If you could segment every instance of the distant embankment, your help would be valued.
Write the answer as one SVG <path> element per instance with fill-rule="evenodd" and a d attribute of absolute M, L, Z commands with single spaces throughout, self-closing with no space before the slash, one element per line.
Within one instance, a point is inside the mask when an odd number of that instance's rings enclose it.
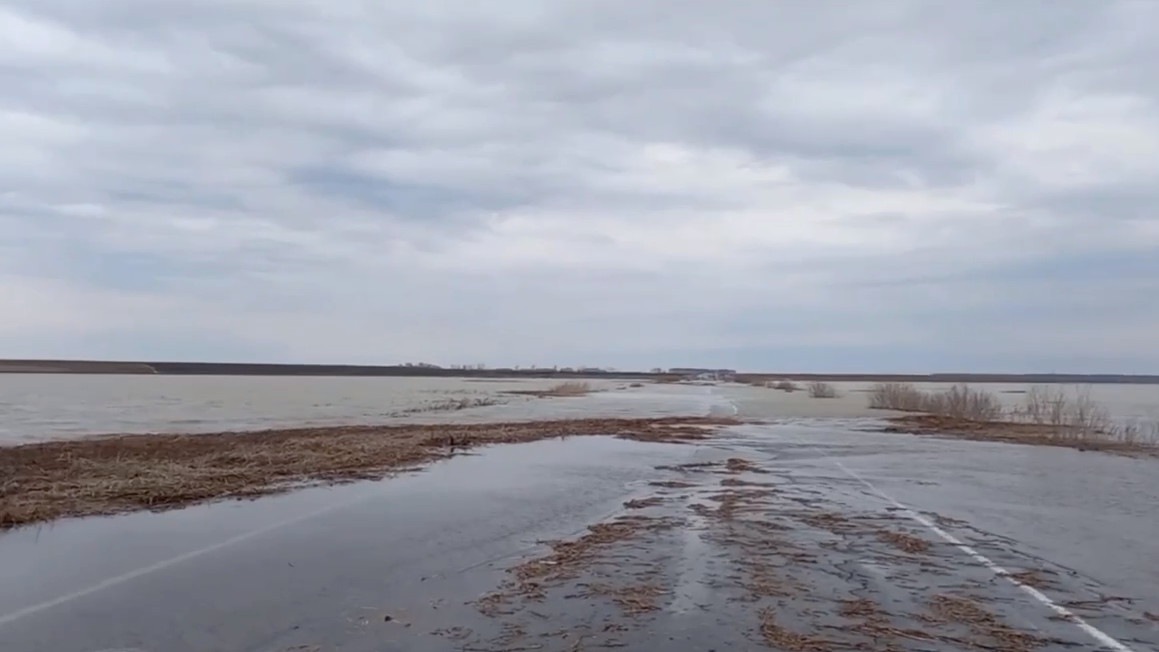
<path fill-rule="evenodd" d="M 576 378 L 645 379 L 665 381 L 679 380 L 678 376 L 666 373 L 553 370 L 549 369 L 451 369 L 421 366 L 313 365 L 186 362 L 71 361 L 67 360 L 0 360 L 0 373 L 125 374 L 260 376 L 369 376 L 503 378 Z M 1159 375 L 1065 374 L 982 374 L 973 373 L 903 374 L 750 373 L 736 375 L 739 382 L 759 382 L 789 379 L 798 381 L 865 382 L 913 382 L 1051 384 L 1159 384 Z"/>
<path fill-rule="evenodd" d="M 0 373 L 34 373 L 39 374 L 50 373 L 93 374 L 157 374 L 157 370 L 147 363 L 135 362 L 79 361 L 29 360 L 0 360 Z"/>
<path fill-rule="evenodd" d="M 519 370 L 511 369 L 454 369 L 420 366 L 317 365 L 241 363 L 74 361 L 57 360 L 0 360 L 0 373 L 126 374 L 257 376 L 369 376 L 436 377 L 523 378 L 600 378 L 649 379 L 658 375 L 642 372 L 560 371 L 549 369 Z"/>

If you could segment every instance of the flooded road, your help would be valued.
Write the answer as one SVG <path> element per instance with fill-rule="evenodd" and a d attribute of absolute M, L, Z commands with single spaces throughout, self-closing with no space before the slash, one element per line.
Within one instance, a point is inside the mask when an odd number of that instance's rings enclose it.
<path fill-rule="evenodd" d="M 1159 650 L 1159 487 L 1156 462 L 1074 450 L 946 440 L 870 431 L 865 419 L 802 419 L 731 427 L 712 440 L 690 444 L 651 444 L 593 437 L 488 448 L 380 482 L 307 490 L 257 501 L 224 502 L 172 512 L 59 522 L 0 535 L 0 650 L 7 652 L 284 652 L 678 650 L 1111 650 Z M 699 388 L 686 388 L 699 407 L 720 407 Z"/>

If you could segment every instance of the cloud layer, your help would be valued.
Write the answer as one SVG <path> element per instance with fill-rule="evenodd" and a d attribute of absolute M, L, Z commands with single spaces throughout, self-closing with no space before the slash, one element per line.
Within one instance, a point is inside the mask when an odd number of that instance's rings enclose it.
<path fill-rule="evenodd" d="M 1159 4 L 1149 1 L 970 3 L 637 0 L 387 2 L 355 0 L 9 0 L 0 17 L 0 356 L 382 363 L 410 360 L 456 363 L 658 366 L 702 364 L 801 370 L 1157 372 L 1159 350 Z"/>

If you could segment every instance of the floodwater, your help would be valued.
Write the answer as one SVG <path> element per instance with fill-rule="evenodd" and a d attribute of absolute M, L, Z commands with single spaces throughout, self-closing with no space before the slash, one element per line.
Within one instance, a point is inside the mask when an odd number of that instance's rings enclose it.
<path fill-rule="evenodd" d="M 206 432 L 308 426 L 325 426 L 447 419 L 435 408 L 452 401 L 494 405 L 452 411 L 455 421 L 497 413 L 509 418 L 538 418 L 542 410 L 531 397 L 515 395 L 510 391 L 545 389 L 555 381 L 476 381 L 452 378 L 250 377 L 235 376 L 35 375 L 0 375 L 0 444 L 111 433 Z M 613 389 L 630 383 L 592 382 L 593 389 Z M 503 411 L 488 409 L 507 406 Z"/>
<path fill-rule="evenodd" d="M 287 427 L 444 421 L 469 422 L 525 420 L 582 416 L 636 416 L 703 413 L 706 405 L 688 397 L 714 393 L 729 398 L 729 407 L 743 416 L 764 418 L 849 417 L 881 416 L 867 409 L 869 383 L 834 383 L 841 395 L 835 399 L 811 399 L 805 391 L 791 393 L 742 386 L 692 387 L 651 386 L 633 387 L 630 381 L 588 381 L 599 392 L 579 399 L 545 400 L 510 394 L 512 390 L 545 389 L 556 380 L 471 380 L 447 378 L 379 378 L 41 375 L 0 375 L 0 445 L 108 433 L 203 432 Z M 1159 385 L 1091 385 L 1091 396 L 1121 420 L 1159 421 Z M 999 396 L 1007 405 L 1017 405 L 1027 387 L 1018 385 L 978 384 Z M 433 409 L 452 401 L 490 404 L 453 411 Z"/>
<path fill-rule="evenodd" d="M 15 652 L 318 652 L 572 650 L 890 649 L 902 652 L 1000 649 L 1159 650 L 1159 486 L 1154 481 L 1157 461 L 1071 450 L 871 432 L 873 418 L 794 418 L 731 427 L 712 439 L 686 444 L 655 444 L 589 437 L 490 447 L 383 481 L 310 489 L 254 501 L 224 501 L 177 511 L 61 521 L 0 534 L 0 650 Z M 509 568 L 545 553 L 541 540 L 580 536 L 590 524 L 628 515 L 665 519 L 667 525 L 598 547 L 529 594 L 512 595 Z M 668 386 L 535 402 L 649 412 L 739 412 L 735 388 Z M 741 472 L 702 465 L 732 458 L 746 459 L 753 469 Z M 642 510 L 627 510 L 624 501 L 647 496 L 660 502 Z M 911 537 L 924 545 L 904 550 L 887 535 Z M 488 613 L 479 600 L 508 595 Z M 723 514 L 727 492 L 735 491 L 734 513 Z"/>

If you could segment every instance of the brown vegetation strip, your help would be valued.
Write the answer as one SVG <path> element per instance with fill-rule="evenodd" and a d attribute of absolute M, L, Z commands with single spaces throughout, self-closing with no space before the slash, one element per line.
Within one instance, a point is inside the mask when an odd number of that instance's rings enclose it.
<path fill-rule="evenodd" d="M 645 583 L 618 587 L 605 583 L 586 584 L 587 592 L 583 597 L 590 597 L 601 596 L 609 598 L 621 610 L 624 615 L 636 616 L 657 610 L 657 599 L 665 593 L 662 588 L 655 584 Z"/>
<path fill-rule="evenodd" d="M 1039 445 L 1048 445 L 1131 454 L 1159 454 L 1159 450 L 1151 441 L 1123 441 L 1093 433 L 1084 433 L 1048 424 L 1026 423 L 1003 421 L 980 421 L 929 414 L 915 414 L 889 418 L 885 431 L 926 435 L 941 435 L 973 440 Z"/>
<path fill-rule="evenodd" d="M 936 634 L 908 627 L 898 627 L 891 625 L 889 616 L 879 608 L 878 604 L 865 598 L 839 601 L 841 605 L 838 612 L 841 616 L 854 622 L 840 628 L 846 631 L 854 631 L 865 635 L 876 641 L 899 639 L 905 639 L 921 641 L 940 641 L 944 643 L 959 644 L 963 642 L 952 637 Z M 880 649 L 893 650 L 899 649 L 889 643 Z M 845 645 L 845 649 L 856 649 L 852 646 Z"/>
<path fill-rule="evenodd" d="M 485 595 L 474 603 L 481 614 L 491 617 L 513 614 L 522 608 L 518 602 L 541 600 L 546 596 L 546 590 L 578 578 L 612 546 L 647 532 L 670 529 L 681 524 L 677 519 L 642 516 L 623 516 L 611 521 L 591 525 L 583 535 L 575 539 L 545 542 L 551 550 L 548 554 L 525 561 L 508 570 L 510 577 L 498 590 Z M 655 598 L 660 595 L 660 590 L 649 582 L 635 585 L 616 587 L 606 584 L 586 584 L 586 593 L 578 597 L 607 596 L 627 614 L 636 615 L 653 609 Z"/>
<path fill-rule="evenodd" d="M 384 478 L 388 473 L 447 456 L 478 445 L 527 442 L 555 437 L 609 435 L 643 441 L 668 442 L 705 438 L 714 426 L 736 423 L 730 419 L 670 417 L 651 419 L 592 419 L 468 425 L 417 425 L 314 428 L 187 435 L 118 435 L 0 448 L 0 530 L 70 516 L 100 515 L 147 509 L 166 509 L 224 497 L 250 497 L 280 492 L 307 483 L 327 483 Z"/>
<path fill-rule="evenodd" d="M 991 649 L 995 648 L 1010 652 L 1027 652 L 1054 641 L 1013 629 L 1001 622 L 992 614 L 973 600 L 965 597 L 945 595 L 935 595 L 929 602 L 930 615 L 926 619 L 933 622 L 954 622 L 967 625 L 976 635 L 991 638 L 998 645 L 986 645 Z"/>
<path fill-rule="evenodd" d="M 775 649 L 784 650 L 792 652 L 828 652 L 835 649 L 839 644 L 824 638 L 799 633 L 788 630 L 776 622 L 774 610 L 766 608 L 759 612 L 760 621 L 759 628 L 760 633 L 766 645 Z"/>
<path fill-rule="evenodd" d="M 1046 588 L 1050 586 L 1049 580 L 1042 576 L 1043 571 L 1032 569 L 1011 573 L 1010 578 L 1022 584 L 1039 589 Z"/>
<path fill-rule="evenodd" d="M 608 546 L 627 540 L 642 532 L 669 529 L 679 524 L 676 520 L 669 518 L 658 518 L 643 516 L 623 516 L 612 521 L 590 525 L 586 533 L 577 539 L 547 542 L 552 552 L 546 556 L 526 561 L 512 569 L 511 573 L 521 582 L 538 581 L 556 581 L 575 578 L 581 569 Z"/>

